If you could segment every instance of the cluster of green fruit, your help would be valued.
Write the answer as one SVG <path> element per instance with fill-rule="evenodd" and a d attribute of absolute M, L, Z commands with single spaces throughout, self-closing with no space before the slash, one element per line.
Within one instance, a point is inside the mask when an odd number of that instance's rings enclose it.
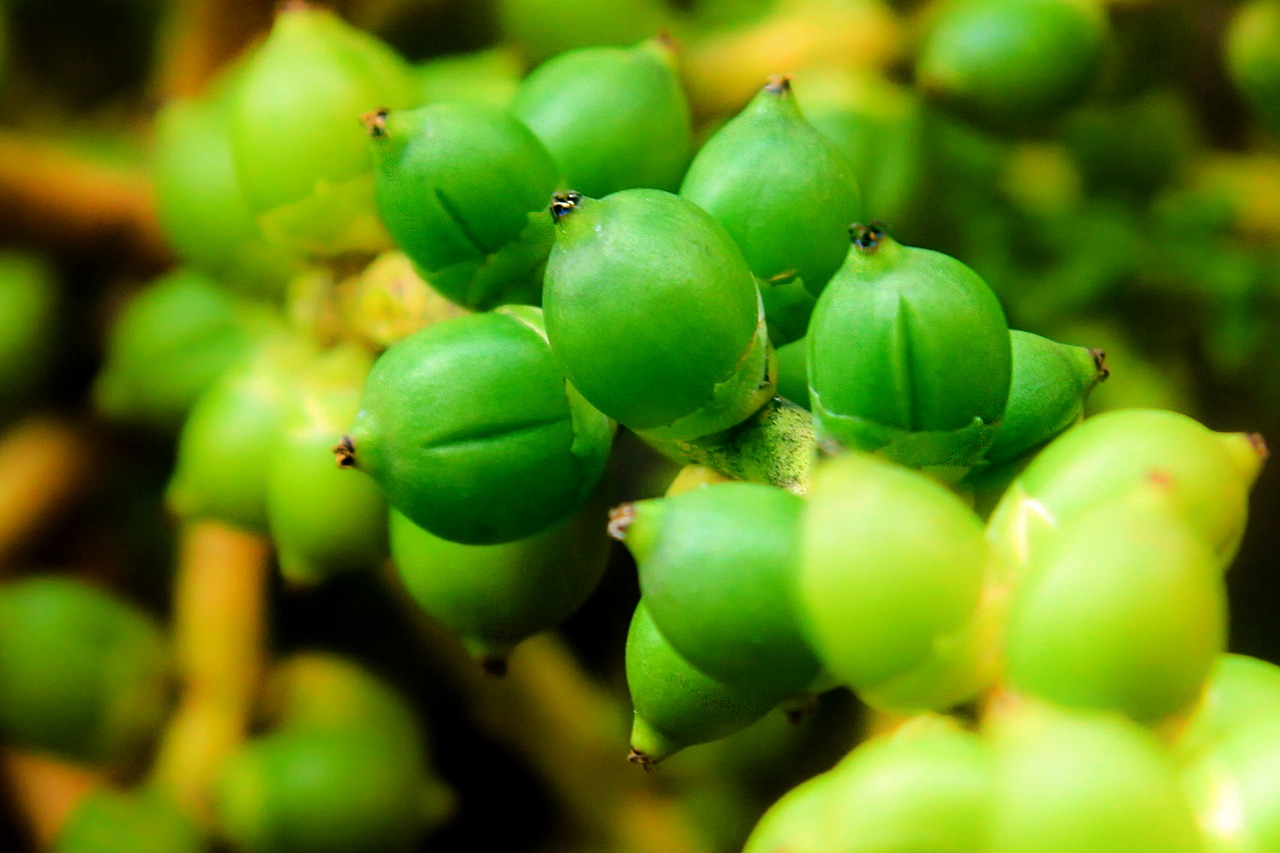
<path fill-rule="evenodd" d="M 677 46 L 661 37 L 627 47 L 582 47 L 555 55 L 526 76 L 500 52 L 410 66 L 379 40 L 315 6 L 285 3 L 269 36 L 226 71 L 202 98 L 167 103 L 156 126 L 155 179 L 162 223 L 185 266 L 144 290 L 114 322 L 94 400 L 102 414 L 179 436 L 168 506 L 185 523 L 213 520 L 271 538 L 283 577 L 295 589 L 391 562 L 409 595 L 495 673 L 520 641 L 560 624 L 590 596 L 604 573 L 612 534 L 634 555 L 642 594 L 626 644 L 626 675 L 635 712 L 630 759 L 645 766 L 745 728 L 778 707 L 800 715 L 818 693 L 845 686 L 876 711 L 912 718 L 786 797 L 757 826 L 750 853 L 883 850 L 1267 850 L 1280 845 L 1280 817 L 1267 764 L 1280 758 L 1280 675 L 1270 664 L 1227 654 L 1224 573 L 1238 549 L 1265 447 L 1254 434 L 1216 432 L 1172 411 L 1130 410 L 1083 420 L 1086 398 L 1108 374 L 1101 351 L 1010 329 L 1001 302 L 979 273 L 947 254 L 900 244 L 873 217 L 892 217 L 914 189 L 919 116 L 888 85 L 817 73 L 775 78 L 698 144 Z M 218 778 L 213 834 L 248 853 L 408 849 L 447 809 L 416 720 L 388 687 L 342 661 L 307 656 L 276 667 L 263 733 L 228 759 Z M 135 774 L 168 717 L 171 668 L 163 631 L 118 600 L 74 582 L 43 578 L 0 590 L 0 731 L 17 743 Z M 917 85 L 942 110 L 998 132 L 1051 122 L 1081 100 L 1098 74 L 1108 36 L 1106 8 L 1094 0 L 958 0 L 937 4 L 916 54 Z M 64 830 L 60 852 L 90 851 L 141 824 L 170 837 L 157 850 L 199 850 L 206 841 L 167 800 L 148 793 L 90 798 Z M 1266 121 L 1280 116 L 1280 3 L 1256 0 L 1242 10 L 1230 44 L 1233 74 Z M 665 494 L 614 507 L 608 468 L 620 427 L 684 469 Z M 38 360 L 30 334 L 0 366 Z M 51 313 L 15 295 L 25 313 Z"/>

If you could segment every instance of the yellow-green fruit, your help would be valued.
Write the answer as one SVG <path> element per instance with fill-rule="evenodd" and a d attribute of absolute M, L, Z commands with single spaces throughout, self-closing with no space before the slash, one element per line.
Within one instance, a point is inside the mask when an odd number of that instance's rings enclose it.
<path fill-rule="evenodd" d="M 60 295 L 51 270 L 44 261 L 34 256 L 4 251 L 0 256 L 0 317 L 4 318 L 0 330 L 0 415 L 13 414 L 46 381 L 56 347 Z"/>
<path fill-rule="evenodd" d="M 75 807 L 60 830 L 51 849 L 53 853 L 204 853 L 208 847 L 200 830 L 164 792 L 153 790 L 117 791 L 104 787 L 91 791 Z"/>
<path fill-rule="evenodd" d="M 1275 771 L 1280 755 L 1280 717 L 1269 716 L 1244 723 L 1224 737 L 1185 769 L 1183 776 L 1184 784 L 1192 799 L 1197 818 L 1208 842 L 1207 853 L 1234 853 L 1240 851 L 1267 853 L 1280 848 L 1280 778 Z"/>
<path fill-rule="evenodd" d="M 1280 718 L 1280 667 L 1261 659 L 1237 654 L 1222 654 L 1218 658 L 1201 692 L 1194 711 L 1178 731 L 1174 746 L 1180 759 L 1186 760 L 1200 757 L 1241 729 L 1255 721 Z"/>
<path fill-rule="evenodd" d="M 424 62 L 414 68 L 414 78 L 418 88 L 418 105 L 453 102 L 482 103 L 501 108 L 507 108 L 515 96 L 523 69 L 520 59 L 513 50 L 505 47 L 498 47 L 467 53 L 442 56 Z"/>
<path fill-rule="evenodd" d="M 588 46 L 620 46 L 632 44 L 640 39 L 651 37 L 669 28 L 673 22 L 673 14 L 661 0 L 501 0 L 497 4 L 498 21 L 505 40 L 516 45 L 533 60 L 540 61 L 573 49 Z"/>
<path fill-rule="evenodd" d="M 1227 35 L 1227 65 L 1233 80 L 1259 115 L 1275 134 L 1280 135 L 1280 3 L 1275 0 L 1250 0 L 1239 7 L 1231 21 Z"/>

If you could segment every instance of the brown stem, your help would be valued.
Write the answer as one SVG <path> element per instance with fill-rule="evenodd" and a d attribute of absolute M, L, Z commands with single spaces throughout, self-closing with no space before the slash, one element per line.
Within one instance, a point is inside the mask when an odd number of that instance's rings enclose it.
<path fill-rule="evenodd" d="M 13 427 L 0 440 L 0 572 L 14 551 L 26 541 L 48 517 L 85 485 L 93 457 L 85 439 L 72 427 L 51 417 L 33 416 Z"/>

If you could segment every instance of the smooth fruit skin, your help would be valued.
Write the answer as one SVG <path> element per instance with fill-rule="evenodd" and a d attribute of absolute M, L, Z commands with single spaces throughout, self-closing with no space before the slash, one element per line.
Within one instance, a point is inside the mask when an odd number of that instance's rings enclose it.
<path fill-rule="evenodd" d="M 61 298 L 51 268 L 37 256 L 13 252 L 0 252 L 0 314 L 4 319 L 0 332 L 0 415 L 12 414 L 29 402 L 31 396 L 46 380 L 53 362 L 58 336 L 58 320 Z"/>
<path fill-rule="evenodd" d="M 434 58 L 417 65 L 413 71 L 420 105 L 451 102 L 482 103 L 501 108 L 507 108 L 515 96 L 523 70 L 521 60 L 511 48 L 495 47 L 488 49 Z"/>
<path fill-rule="evenodd" d="M 510 306 L 497 312 L 459 317 L 425 328 L 388 349 L 375 364 L 366 383 L 360 408 L 338 460 L 368 474 L 378 483 L 389 504 L 421 526 L 446 539 L 473 545 L 509 542 L 542 530 L 578 509 L 599 480 L 611 448 L 612 423 L 583 400 L 565 378 L 542 333 L 540 310 L 525 306 Z"/>
<path fill-rule="evenodd" d="M 586 601 L 604 573 L 609 549 L 601 509 L 590 500 L 581 510 L 539 532 L 514 541 L 490 545 L 469 545 L 449 541 L 429 532 L 393 510 L 389 521 L 392 559 L 401 582 L 418 606 L 461 637 L 471 654 L 487 665 L 500 665 L 519 642 L 560 624 Z"/>
<path fill-rule="evenodd" d="M 1174 745 L 1178 757 L 1183 760 L 1195 759 L 1210 751 L 1237 731 L 1259 720 L 1280 719 L 1280 667 L 1260 659 L 1238 654 L 1221 654 L 1215 663 L 1200 694 L 1195 710 L 1178 731 Z"/>
<path fill-rule="evenodd" d="M 1117 711 L 1143 723 L 1154 722 L 1192 706 L 1226 642 L 1226 595 L 1211 552 L 1188 525 L 1170 512 L 1167 505 L 1106 500 L 1063 526 L 1061 538 L 1038 555 L 1012 602 L 1004 642 L 1007 679 L 1014 690 L 1065 706 Z"/>
<path fill-rule="evenodd" d="M 625 46 L 667 30 L 673 22 L 672 11 L 660 0 L 501 0 L 497 4 L 498 23 L 505 41 L 516 44 L 533 61 L 542 61 L 574 49 L 590 46 Z"/>
<path fill-rule="evenodd" d="M 233 154 L 239 182 L 267 237 L 293 249 L 324 256 L 385 248 L 385 234 L 375 215 L 370 155 L 357 123 L 363 114 L 381 108 L 407 108 L 415 102 L 413 81 L 403 60 L 374 37 L 350 27 L 330 11 L 300 4 L 283 7 L 268 37 L 246 63 L 232 98 L 230 122 Z"/>
<path fill-rule="evenodd" d="M 629 48 L 599 47 L 583 48 L 561 54 L 533 71 L 522 84 L 510 109 L 548 148 L 558 167 L 564 185 L 594 199 L 628 188 L 646 187 L 675 191 L 689 162 L 691 143 L 691 121 L 688 103 L 680 82 L 673 48 L 663 40 L 651 40 Z"/>
<path fill-rule="evenodd" d="M 1226 45 L 1228 69 L 1234 82 L 1273 133 L 1280 135 L 1280 3 L 1275 0 L 1251 0 L 1238 8 L 1229 26 Z"/>
<path fill-rule="evenodd" d="M 543 265 L 552 240 L 552 226 L 543 211 L 557 183 L 557 168 L 547 150 L 519 120 L 500 108 L 474 103 L 445 103 L 403 111 L 378 112 L 367 120 L 375 171 L 378 212 L 396 242 L 435 287 L 457 303 L 482 311 L 508 302 L 539 303 Z"/>
<path fill-rule="evenodd" d="M 125 849 L 137 853 L 204 853 L 208 848 L 201 832 L 163 792 L 146 788 L 125 792 L 103 787 L 92 791 L 77 805 L 60 830 L 51 849 L 53 853 L 122 853 Z"/>
<path fill-rule="evenodd" d="M 722 226 L 691 202 L 657 189 L 626 190 L 598 200 L 569 195 L 558 213 L 556 242 L 548 262 L 543 296 L 548 338 L 569 379 L 592 404 L 625 427 L 660 438 L 687 440 L 722 431 L 744 420 L 772 396 L 775 371 L 773 353 L 767 342 L 758 291 L 740 250 Z"/>
<path fill-rule="evenodd" d="M 787 77 L 772 79 L 739 114 L 718 130 L 699 150 L 681 184 L 680 195 L 696 203 L 719 221 L 740 246 L 753 273 L 768 287 L 800 278 L 811 293 L 818 295 L 848 254 L 848 226 L 861 217 L 862 203 L 852 168 L 837 148 L 804 118 Z"/>
<path fill-rule="evenodd" d="M 1100 67 L 1107 37 L 1106 12 L 1097 0 L 947 0 L 937 11 L 918 53 L 917 82 L 926 95 L 966 117 L 997 127 L 1018 127 L 1055 118 L 1085 96 Z"/>
<path fill-rule="evenodd" d="M 149 617 L 123 601 L 76 579 L 47 575 L 11 581 L 0 587 L 0 730 L 9 743 L 28 750 L 47 751 L 71 760 L 116 769 L 136 766 L 159 733 L 167 711 L 171 677 L 169 650 L 160 630 Z"/>
<path fill-rule="evenodd" d="M 644 765 L 655 764 L 686 747 L 719 739 L 745 728 L 760 719 L 779 703 L 786 695 L 725 684 L 698 670 L 675 651 L 653 622 L 642 599 L 637 606 L 631 622 L 626 645 L 626 677 L 635 713 L 631 739 L 631 761 Z"/>
<path fill-rule="evenodd" d="M 1275 771 L 1280 755 L 1280 718 L 1271 716 L 1252 720 L 1233 730 L 1183 771 L 1183 782 L 1191 797 L 1198 821 L 1207 840 L 1209 853 L 1229 853 L 1233 851 L 1268 851 L 1280 849 L 1280 778 Z"/>
<path fill-rule="evenodd" d="M 808 362 L 811 405 L 819 438 L 858 450 L 877 452 L 908 466 L 926 468 L 945 478 L 958 478 L 980 461 L 1004 415 L 1012 374 L 1011 345 L 1003 310 L 987 283 L 961 262 L 942 253 L 900 245 L 875 225 L 853 228 L 854 244 L 843 267 L 825 288 L 810 320 Z"/>
<path fill-rule="evenodd" d="M 827 670 L 855 690 L 877 687 L 925 662 L 939 639 L 961 628 L 977 609 L 988 555 L 980 523 L 970 509 L 941 484 L 919 473 L 861 453 L 848 453 L 817 466 L 802 526 L 796 593 L 805 633 Z"/>
<path fill-rule="evenodd" d="M 681 656 L 703 672 L 726 683 L 786 694 L 802 692 L 818 674 L 820 666 L 801 634 L 791 594 L 795 572 L 794 557 L 804 499 L 787 491 L 759 484 L 730 482 L 715 484 L 659 500 L 642 501 L 631 505 L 634 514 L 623 540 L 637 561 L 641 591 L 653 622 Z"/>

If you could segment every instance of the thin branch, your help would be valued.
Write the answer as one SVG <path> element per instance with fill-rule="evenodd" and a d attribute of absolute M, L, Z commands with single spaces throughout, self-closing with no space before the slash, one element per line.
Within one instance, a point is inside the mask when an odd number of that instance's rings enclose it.
<path fill-rule="evenodd" d="M 86 484 L 92 464 L 92 453 L 85 438 L 69 424 L 47 416 L 33 416 L 11 428 L 0 440 L 0 568 L 5 565 L 13 553 L 39 529 L 41 525 Z"/>

